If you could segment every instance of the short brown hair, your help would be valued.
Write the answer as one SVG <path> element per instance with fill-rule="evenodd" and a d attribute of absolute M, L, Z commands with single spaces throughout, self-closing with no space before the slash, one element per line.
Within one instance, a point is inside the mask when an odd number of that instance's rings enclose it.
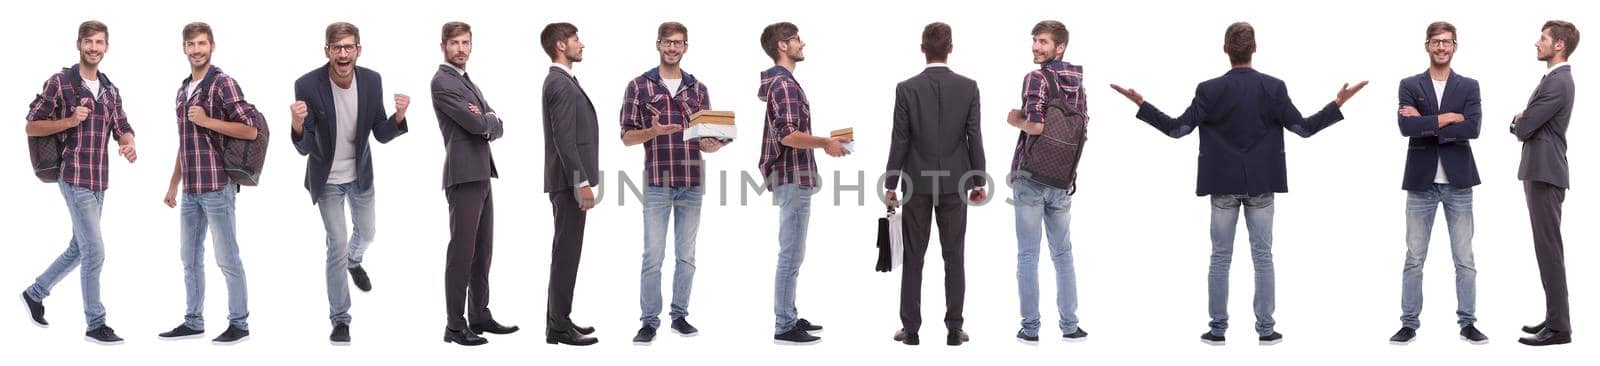
<path fill-rule="evenodd" d="M 658 39 L 664 39 L 674 34 L 683 34 L 687 40 L 688 32 L 686 26 L 678 22 L 669 21 L 661 24 L 658 28 Z"/>
<path fill-rule="evenodd" d="M 1427 39 L 1432 39 L 1434 36 L 1445 33 L 1452 33 L 1452 40 L 1457 36 L 1456 27 L 1450 23 L 1442 21 L 1432 23 L 1428 26 L 1426 35 Z"/>
<path fill-rule="evenodd" d="M 548 24 L 543 30 L 540 35 L 541 46 L 547 54 L 552 60 L 556 59 L 557 52 L 556 45 L 576 35 L 578 31 L 577 27 L 573 24 L 562 22 Z"/>
<path fill-rule="evenodd" d="M 336 22 L 327 26 L 325 32 L 326 44 L 330 45 L 342 38 L 347 37 L 354 37 L 357 45 L 361 44 L 359 30 L 354 24 L 346 22 Z"/>
<path fill-rule="evenodd" d="M 925 59 L 930 62 L 939 61 L 946 61 L 952 49 L 952 32 L 951 28 L 948 24 L 941 22 L 936 22 L 926 25 L 922 33 L 921 44 L 921 49 L 925 55 Z"/>
<path fill-rule="evenodd" d="M 1228 54 L 1231 63 L 1237 65 L 1251 62 L 1253 54 L 1256 50 L 1256 42 L 1253 26 L 1246 22 L 1237 22 L 1230 25 L 1227 29 L 1225 35 L 1224 51 Z"/>
<path fill-rule="evenodd" d="M 1579 32 L 1575 25 L 1566 21 L 1552 20 L 1545 23 L 1541 30 L 1550 30 L 1552 42 L 1563 42 L 1566 47 L 1563 53 L 1563 58 L 1569 58 L 1577 47 L 1579 40 Z"/>
<path fill-rule="evenodd" d="M 795 24 L 788 22 L 779 22 L 766 26 L 760 36 L 760 41 L 763 51 L 775 62 L 779 60 L 779 51 L 778 44 L 792 39 L 798 35 L 798 28 Z"/>
<path fill-rule="evenodd" d="M 443 25 L 441 32 L 441 44 L 446 43 L 452 38 L 460 35 L 464 33 L 469 35 L 472 33 L 470 24 L 458 21 L 451 21 Z"/>
<path fill-rule="evenodd" d="M 90 37 L 98 33 L 105 33 L 108 41 L 109 39 L 108 27 L 102 22 L 94 20 L 90 20 L 81 23 L 78 29 L 78 36 L 77 40 L 81 41 Z"/>
<path fill-rule="evenodd" d="M 1066 45 L 1069 41 L 1069 32 L 1064 24 L 1058 21 L 1052 20 L 1047 20 L 1039 22 L 1035 25 L 1029 35 L 1038 35 L 1042 33 L 1049 33 L 1053 42 L 1062 45 Z"/>
<path fill-rule="evenodd" d="M 183 40 L 187 41 L 194 38 L 202 33 L 207 36 L 209 42 L 215 43 L 213 33 L 211 28 L 207 23 L 201 22 L 193 22 L 184 26 L 182 32 Z"/>

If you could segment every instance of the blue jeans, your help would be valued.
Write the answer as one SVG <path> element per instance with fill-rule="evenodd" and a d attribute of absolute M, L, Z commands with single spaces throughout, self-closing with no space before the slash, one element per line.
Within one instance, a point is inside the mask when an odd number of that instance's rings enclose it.
<path fill-rule="evenodd" d="M 326 232 L 326 243 L 327 247 L 325 269 L 331 322 L 349 324 L 352 319 L 348 312 L 351 306 L 348 276 L 348 269 L 360 266 L 364 253 L 375 236 L 375 206 L 374 193 L 371 187 L 363 190 L 353 183 L 326 185 L 317 202 Z M 348 202 L 355 233 L 348 233 L 345 217 L 345 204 Z"/>
<path fill-rule="evenodd" d="M 192 329 L 205 329 L 202 313 L 205 296 L 204 243 L 208 227 L 212 236 L 216 260 L 225 278 L 229 301 L 229 324 L 248 331 L 248 313 L 245 271 L 240 258 L 235 226 L 235 203 L 238 186 L 231 183 L 219 190 L 202 193 L 184 193 L 181 200 L 180 236 L 181 240 L 180 255 L 183 265 L 187 299 L 187 306 L 184 325 Z"/>
<path fill-rule="evenodd" d="M 1257 333 L 1264 336 L 1274 334 L 1275 321 L 1272 316 L 1275 309 L 1275 279 L 1271 248 L 1274 211 L 1274 193 L 1252 195 L 1230 194 L 1211 194 L 1211 223 L 1210 234 L 1213 242 L 1208 285 L 1210 324 L 1211 334 L 1222 336 L 1228 326 L 1227 298 L 1229 284 L 1228 280 L 1238 219 L 1242 207 L 1248 232 L 1255 277 L 1255 291 L 1253 304 Z"/>
<path fill-rule="evenodd" d="M 798 318 L 798 311 L 796 307 L 797 285 L 799 269 L 804 259 L 813 187 L 794 184 L 786 184 L 773 188 L 780 208 L 778 233 L 779 249 L 778 261 L 775 279 L 775 303 L 774 308 L 776 317 L 775 334 L 780 334 L 790 331 L 796 325 Z"/>
<path fill-rule="evenodd" d="M 661 278 L 661 268 L 664 260 L 669 217 L 674 216 L 675 253 L 676 259 L 674 270 L 673 289 L 670 317 L 675 320 L 686 317 L 695 269 L 695 253 L 697 233 L 699 226 L 703 192 L 702 187 L 668 187 L 648 186 L 645 191 L 643 215 L 644 225 L 644 245 L 642 262 L 640 295 L 641 321 L 645 327 L 659 328 L 659 315 L 662 309 Z"/>
<path fill-rule="evenodd" d="M 104 249 L 100 227 L 100 222 L 104 200 L 104 192 L 73 186 L 64 181 L 57 183 L 66 202 L 73 226 L 72 237 L 67 248 L 35 281 L 26 291 L 28 297 L 36 301 L 41 301 L 50 295 L 50 290 L 75 268 L 80 270 L 84 313 L 86 317 L 87 329 L 91 330 L 104 326 L 106 313 L 100 298 L 100 274 L 104 260 Z"/>
<path fill-rule="evenodd" d="M 1403 271 L 1402 300 L 1402 320 L 1403 327 L 1420 328 L 1419 316 L 1423 302 L 1422 282 L 1424 265 L 1436 212 L 1440 204 L 1444 207 L 1455 268 L 1455 283 L 1458 306 L 1457 312 L 1459 326 L 1466 326 L 1475 323 L 1475 283 L 1476 273 L 1472 248 L 1474 225 L 1471 188 L 1454 188 L 1446 184 L 1435 184 L 1431 189 L 1420 191 L 1407 191 L 1407 254 Z"/>
<path fill-rule="evenodd" d="M 1059 326 L 1064 335 L 1074 333 L 1078 331 L 1076 279 L 1072 256 L 1069 225 L 1070 219 L 1071 197 L 1066 190 L 1046 186 L 1024 178 L 1015 178 L 1011 182 L 1018 249 L 1017 260 L 1017 277 L 1020 303 L 1022 332 L 1030 336 L 1037 336 L 1040 327 L 1038 266 L 1041 232 L 1046 233 L 1052 262 L 1054 263 L 1056 278 L 1056 303 L 1060 317 Z"/>

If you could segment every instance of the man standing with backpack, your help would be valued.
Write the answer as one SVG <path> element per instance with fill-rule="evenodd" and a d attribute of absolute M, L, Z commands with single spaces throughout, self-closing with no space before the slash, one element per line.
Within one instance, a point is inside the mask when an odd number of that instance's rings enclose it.
<path fill-rule="evenodd" d="M 66 201 L 72 224 L 72 238 L 67 248 L 21 296 L 35 325 L 48 328 L 42 302 L 56 285 L 76 266 L 80 271 L 84 311 L 87 323 L 86 340 L 103 345 L 115 345 L 123 342 L 105 322 L 106 312 L 100 300 L 100 272 L 105 257 L 100 225 L 105 191 L 108 187 L 108 138 L 115 138 L 120 146 L 119 153 L 131 163 L 136 160 L 134 134 L 123 110 L 119 89 L 97 69 L 108 48 L 108 31 L 105 24 L 91 20 L 80 24 L 77 41 L 81 62 L 51 76 L 30 107 L 27 119 L 27 133 L 31 138 L 54 139 L 60 144 L 47 144 L 61 149 L 43 155 L 53 157 L 54 179 Z"/>
<path fill-rule="evenodd" d="M 1366 81 L 1342 87 L 1333 101 L 1311 116 L 1303 117 L 1293 104 L 1282 81 L 1253 69 L 1251 63 L 1256 46 L 1253 26 L 1240 21 L 1226 28 L 1224 48 L 1233 68 L 1223 76 L 1201 83 L 1190 107 L 1180 117 L 1172 118 L 1147 103 L 1137 91 L 1112 84 L 1112 88 L 1140 106 L 1137 117 L 1168 136 L 1178 139 L 1200 129 L 1201 138 L 1196 195 L 1210 196 L 1212 252 L 1208 283 L 1210 330 L 1201 336 L 1202 343 L 1219 346 L 1224 344 L 1228 320 L 1227 308 L 1228 276 L 1238 219 L 1242 207 L 1249 235 L 1256 282 L 1254 308 L 1259 345 L 1273 345 L 1282 341 L 1282 334 L 1275 331 L 1273 315 L 1275 305 L 1274 274 L 1271 249 L 1275 193 L 1288 192 L 1283 134 L 1284 128 L 1304 137 L 1309 137 L 1344 118 L 1339 108 L 1366 85 Z"/>

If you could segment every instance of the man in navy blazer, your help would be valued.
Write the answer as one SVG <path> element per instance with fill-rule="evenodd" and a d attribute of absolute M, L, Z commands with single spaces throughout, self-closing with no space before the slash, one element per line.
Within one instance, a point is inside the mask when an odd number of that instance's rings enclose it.
<path fill-rule="evenodd" d="M 1436 211 L 1440 205 L 1444 207 L 1456 277 L 1457 314 L 1460 338 L 1473 344 L 1486 344 L 1489 338 L 1475 327 L 1475 269 L 1472 242 L 1474 223 L 1472 208 L 1472 187 L 1481 183 L 1468 140 L 1478 138 L 1481 127 L 1481 101 L 1477 81 L 1454 72 L 1451 65 L 1456 48 L 1456 28 L 1448 22 L 1434 22 L 1427 27 L 1425 48 L 1431 58 L 1428 71 L 1400 81 L 1398 126 L 1401 134 L 1409 138 L 1407 157 L 1402 188 L 1407 191 L 1406 219 L 1406 236 L 1407 254 L 1404 262 L 1401 300 L 1402 328 L 1389 339 L 1392 344 L 1407 345 L 1416 337 L 1423 300 L 1423 265 L 1426 258 Z"/>
<path fill-rule="evenodd" d="M 329 341 L 336 345 L 349 344 L 350 302 L 347 278 L 351 278 L 361 291 L 371 291 L 370 280 L 361 265 L 363 255 L 375 234 L 375 219 L 372 162 L 367 136 L 374 136 L 381 143 L 386 143 L 409 131 L 405 119 L 410 97 L 402 94 L 394 94 L 395 114 L 387 115 L 383 104 L 382 79 L 378 73 L 355 65 L 361 51 L 359 29 L 349 23 L 339 22 L 327 26 L 325 52 L 329 62 L 297 79 L 294 88 L 296 101 L 291 105 L 293 145 L 301 155 L 308 156 L 304 185 L 321 214 L 327 235 L 326 273 L 331 320 L 334 328 Z M 347 235 L 344 206 L 348 201 L 355 233 Z"/>
<path fill-rule="evenodd" d="M 1256 48 L 1253 26 L 1240 21 L 1227 27 L 1223 49 L 1229 56 L 1233 68 L 1223 76 L 1201 83 L 1189 108 L 1178 118 L 1169 117 L 1150 104 L 1136 91 L 1113 84 L 1112 88 L 1140 106 L 1137 117 L 1170 137 L 1179 138 L 1199 129 L 1200 141 L 1197 194 L 1211 196 L 1211 235 L 1213 243 L 1208 285 L 1210 330 L 1201 336 L 1202 342 L 1213 345 L 1224 345 L 1228 318 L 1227 310 L 1228 276 L 1238 218 L 1242 206 L 1248 230 L 1256 282 L 1254 309 L 1260 345 L 1281 343 L 1282 334 L 1275 331 L 1272 314 L 1275 308 L 1274 274 L 1271 250 L 1274 193 L 1287 192 L 1283 131 L 1287 129 L 1303 137 L 1309 137 L 1343 118 L 1339 108 L 1366 85 L 1366 81 L 1342 87 L 1333 101 L 1311 116 L 1303 118 L 1288 96 L 1284 82 L 1251 68 L 1251 60 Z"/>

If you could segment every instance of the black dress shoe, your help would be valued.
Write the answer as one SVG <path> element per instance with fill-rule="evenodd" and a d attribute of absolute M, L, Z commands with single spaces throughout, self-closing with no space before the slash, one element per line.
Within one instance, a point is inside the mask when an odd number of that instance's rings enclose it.
<path fill-rule="evenodd" d="M 516 326 L 505 326 L 493 320 L 488 320 L 490 321 L 469 325 L 468 329 L 475 334 L 479 334 L 488 333 L 502 335 L 509 334 L 517 332 L 520 328 Z"/>
<path fill-rule="evenodd" d="M 903 329 L 896 331 L 893 337 L 894 341 L 900 342 L 906 345 L 911 345 L 915 346 L 920 344 L 920 338 L 917 333 L 907 332 Z"/>
<path fill-rule="evenodd" d="M 472 332 L 467 330 L 453 330 L 447 328 L 443 338 L 446 343 L 455 343 L 464 346 L 478 346 L 488 343 L 487 339 L 480 337 Z"/>
<path fill-rule="evenodd" d="M 970 341 L 968 334 L 962 330 L 958 329 L 950 329 L 947 335 L 947 345 L 952 346 L 958 346 L 966 342 Z"/>
<path fill-rule="evenodd" d="M 1570 333 L 1553 331 L 1547 328 L 1537 334 L 1532 336 L 1520 338 L 1519 342 L 1526 345 L 1533 346 L 1544 346 L 1566 344 L 1571 342 Z"/>
<path fill-rule="evenodd" d="M 1520 329 L 1525 333 L 1530 334 L 1537 334 L 1543 331 L 1546 327 L 1547 322 L 1541 322 L 1532 326 L 1524 326 Z"/>
<path fill-rule="evenodd" d="M 596 328 L 589 326 L 579 326 L 574 324 L 572 328 L 582 335 L 589 335 L 593 334 L 596 330 Z"/>
<path fill-rule="evenodd" d="M 589 346 L 597 343 L 598 339 L 593 337 L 585 336 L 575 328 L 564 331 L 546 330 L 546 344 L 563 344 L 575 346 Z"/>

